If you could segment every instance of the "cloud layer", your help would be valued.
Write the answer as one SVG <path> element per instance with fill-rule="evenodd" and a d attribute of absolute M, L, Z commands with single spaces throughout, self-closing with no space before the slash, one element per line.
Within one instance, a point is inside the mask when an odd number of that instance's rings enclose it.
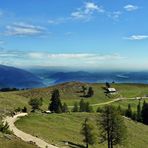
<path fill-rule="evenodd" d="M 40 35 L 44 33 L 45 29 L 46 28 L 36 25 L 28 24 L 23 22 L 19 22 L 17 23 L 13 23 L 13 25 L 7 25 L 6 28 L 5 35 L 12 36 L 29 36 Z"/>
<path fill-rule="evenodd" d="M 139 9 L 139 7 L 134 5 L 129 4 L 125 6 L 124 5 L 124 9 L 129 12 L 131 11 L 135 11 L 135 10 Z"/>
<path fill-rule="evenodd" d="M 132 35 L 130 36 L 125 38 L 125 39 L 132 40 L 143 40 L 148 39 L 148 35 Z"/>
<path fill-rule="evenodd" d="M 12 65 L 12 63 L 17 66 L 38 66 L 36 65 L 43 66 L 65 66 L 69 67 L 73 66 L 75 67 L 82 66 L 86 66 L 91 67 L 99 65 L 97 64 L 112 62 L 118 61 L 126 59 L 126 58 L 118 54 L 98 54 L 80 53 L 70 54 L 66 53 L 60 54 L 54 54 L 46 52 L 31 52 L 17 51 L 13 51 L 1 49 L 0 52 L 0 64 L 3 64 Z"/>

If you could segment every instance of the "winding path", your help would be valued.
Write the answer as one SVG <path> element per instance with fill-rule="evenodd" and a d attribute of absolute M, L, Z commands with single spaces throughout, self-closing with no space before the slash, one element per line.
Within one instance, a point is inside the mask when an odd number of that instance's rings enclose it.
<path fill-rule="evenodd" d="M 129 100 L 137 100 L 144 99 L 148 99 L 148 97 L 138 97 L 134 98 L 117 98 L 110 101 L 96 104 L 92 104 L 89 106 L 97 106 L 106 105 L 120 101 Z"/>
<path fill-rule="evenodd" d="M 7 122 L 11 131 L 13 131 L 14 135 L 15 135 L 21 139 L 26 142 L 31 142 L 37 145 L 38 147 L 43 148 L 57 148 L 57 147 L 47 143 L 43 140 L 42 140 L 39 138 L 35 137 L 20 130 L 16 128 L 17 127 L 13 124 L 19 119 L 17 118 L 22 117 L 28 115 L 27 113 L 20 113 L 12 117 L 8 117 L 8 116 L 3 120 L 5 124 Z"/>
<path fill-rule="evenodd" d="M 148 99 L 148 97 L 137 97 L 135 98 L 118 98 L 105 102 L 93 104 L 90 104 L 90 106 L 99 106 L 106 105 L 120 101 L 129 100 L 139 100 L 140 98 L 144 99 Z M 75 107 L 73 106 L 67 106 L 70 108 Z"/>

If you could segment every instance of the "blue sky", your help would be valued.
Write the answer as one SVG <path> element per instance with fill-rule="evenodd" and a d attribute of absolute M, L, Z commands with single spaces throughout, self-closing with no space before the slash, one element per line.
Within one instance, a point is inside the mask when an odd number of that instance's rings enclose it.
<path fill-rule="evenodd" d="M 147 30 L 148 22 L 148 0 L 121 0 L 123 1 L 115 0 L 41 0 L 12 0 L 0 0 L 0 64 L 2 64 L 20 67 L 33 66 L 59 66 L 88 69 L 123 70 L 148 70 L 148 62 L 147 58 L 148 52 L 148 28 Z"/>

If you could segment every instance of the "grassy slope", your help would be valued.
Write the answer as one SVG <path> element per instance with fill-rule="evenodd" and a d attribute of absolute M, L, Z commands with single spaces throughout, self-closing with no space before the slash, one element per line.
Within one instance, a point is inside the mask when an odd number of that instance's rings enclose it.
<path fill-rule="evenodd" d="M 71 83 L 66 83 L 55 86 L 50 87 L 46 88 L 36 89 L 24 91 L 16 92 L 14 92 L 0 93 L 0 114 L 4 111 L 14 110 L 15 108 L 27 106 L 28 108 L 28 102 L 30 98 L 40 98 L 42 97 L 44 101 L 43 104 L 43 109 L 47 109 L 47 107 L 49 103 L 51 95 L 51 91 L 56 88 L 60 90 L 60 93 L 62 102 L 66 102 L 69 105 L 73 105 L 75 101 L 79 102 L 82 97 L 79 97 L 83 94 L 82 93 L 78 93 L 76 92 L 81 90 L 81 86 L 85 85 L 86 86 L 92 86 L 94 91 L 94 96 L 91 98 L 83 98 L 88 101 L 92 104 L 98 103 L 107 102 L 118 97 L 128 97 L 126 98 L 138 97 L 143 96 L 148 94 L 148 85 L 138 84 L 112 84 L 112 87 L 114 87 L 117 89 L 118 93 L 118 95 L 113 96 L 110 98 L 106 97 L 102 88 L 105 85 L 103 84 L 90 84 L 75 82 L 69 82 Z"/>
<path fill-rule="evenodd" d="M 29 98 L 26 98 L 22 96 L 17 95 L 13 92 L 14 93 L 10 92 L 6 92 L 8 93 L 0 93 L 0 114 L 4 113 L 9 112 L 19 107 L 23 108 L 25 106 L 29 107 L 28 104 L 28 102 Z"/>
<path fill-rule="evenodd" d="M 82 97 L 79 97 L 83 94 L 82 93 L 78 93 L 76 92 L 81 90 L 81 86 L 85 85 L 86 86 L 92 86 L 94 91 L 94 96 L 91 98 L 83 98 L 87 101 L 91 103 L 89 104 L 94 104 L 98 103 L 107 102 L 116 98 L 121 97 L 129 98 L 140 97 L 144 96 L 148 94 L 148 85 L 140 84 L 112 84 L 112 87 L 116 88 L 119 94 L 111 96 L 111 98 L 106 97 L 102 88 L 105 85 L 103 84 L 90 84 L 75 82 L 69 82 L 71 83 L 66 83 L 55 86 L 50 87 L 46 88 L 37 89 L 19 92 L 18 95 L 29 98 L 40 98 L 42 97 L 44 102 L 42 108 L 46 110 L 48 107 L 48 106 L 50 99 L 52 90 L 56 88 L 60 90 L 60 93 L 62 102 L 66 102 L 70 106 L 74 104 L 74 102 L 79 102 Z M 124 109 L 126 105 L 127 104 L 129 103 L 121 103 L 121 107 L 122 105 L 123 104 Z M 134 104 L 137 104 L 136 100 L 135 103 L 133 100 Z M 95 109 L 97 108 L 96 106 Z M 135 108 L 135 105 L 134 106 Z"/>
<path fill-rule="evenodd" d="M 61 141 L 69 141 L 75 144 L 77 144 L 84 145 L 82 141 L 83 137 L 80 134 L 81 125 L 84 120 L 86 117 L 90 117 L 93 121 L 94 124 L 96 120 L 97 114 L 79 113 L 73 113 L 71 114 L 53 114 L 49 115 L 33 114 L 29 115 L 31 116 L 25 117 L 23 118 L 16 123 L 17 127 L 28 133 L 35 135 L 44 139 L 48 142 L 54 144 L 56 144 L 61 147 L 65 144 Z M 146 126 L 142 124 L 133 122 L 133 121 L 125 119 L 126 124 L 128 129 L 128 139 L 126 143 L 125 148 L 145 148 L 145 147 L 148 143 L 148 126 Z M 92 148 L 103 148 L 106 146 L 97 144 Z M 28 128 L 25 127 L 27 126 Z"/>
<path fill-rule="evenodd" d="M 127 97 L 132 97 L 143 96 L 148 94 L 148 85 L 132 84 L 115 84 L 111 86 L 114 87 L 118 90 L 119 93 L 120 94 L 111 98 L 106 97 L 103 92 L 104 92 L 102 88 L 103 84 L 88 84 L 78 83 L 70 82 L 72 83 L 67 83 L 51 87 L 47 88 L 30 90 L 26 91 L 4 93 L 0 93 L 0 116 L 5 113 L 12 111 L 17 108 L 27 106 L 30 110 L 30 107 L 28 105 L 28 100 L 31 98 L 36 98 L 42 97 L 44 101 L 43 107 L 42 108 L 46 110 L 48 106 L 50 98 L 51 91 L 55 88 L 56 88 L 60 89 L 62 102 L 66 102 L 69 105 L 74 105 L 72 104 L 76 101 L 78 101 L 82 98 L 78 96 L 82 95 L 80 94 L 75 92 L 79 91 L 82 85 L 92 86 L 95 92 L 95 96 L 94 94 L 93 98 L 85 99 L 91 103 L 97 103 L 106 102 L 120 96 Z M 8 145 L 15 145 L 17 142 L 17 138 L 15 141 L 10 141 L 7 139 L 1 136 L 0 137 L 0 144 L 6 145 L 6 148 L 11 146 Z M 124 102 L 113 103 L 117 106 L 120 103 L 121 107 L 126 108 L 128 103 L 131 103 L 134 108 L 136 107 L 137 101 L 124 101 Z M 21 142 L 19 141 L 18 141 L 19 144 Z"/>
<path fill-rule="evenodd" d="M 27 106 L 29 109 L 28 103 L 27 103 L 29 99 L 24 97 L 19 96 L 14 93 L 0 93 L 0 119 L 1 121 L 1 116 L 10 112 L 19 107 L 24 108 L 22 107 Z M 13 136 L 11 136 L 11 140 L 10 140 L 3 135 L 5 134 L 0 133 L 0 147 L 5 148 L 34 148 L 36 147 L 30 144 L 28 144 L 17 138 Z"/>
<path fill-rule="evenodd" d="M 26 143 L 19 139 L 14 136 L 10 136 L 9 135 L 10 139 L 6 138 L 6 136 L 4 136 L 1 132 L 0 135 L 0 147 L 3 148 L 36 148 L 36 146 Z"/>

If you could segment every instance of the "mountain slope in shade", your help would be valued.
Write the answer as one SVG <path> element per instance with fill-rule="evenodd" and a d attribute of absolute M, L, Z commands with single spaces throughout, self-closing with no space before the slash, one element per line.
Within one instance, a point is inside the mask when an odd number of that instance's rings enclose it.
<path fill-rule="evenodd" d="M 45 85 L 42 82 L 42 80 L 40 78 L 29 72 L 18 68 L 12 67 L 1 65 L 0 66 L 0 88 L 4 87 L 8 87 L 25 88 L 31 88 L 42 87 Z"/>
<path fill-rule="evenodd" d="M 50 78 L 55 80 L 55 84 L 66 82 L 73 81 L 89 82 L 92 83 L 99 82 L 103 83 L 108 81 L 109 82 L 114 82 L 112 81 L 119 83 L 143 83 L 147 84 L 148 82 L 148 72 L 99 72 L 93 73 L 87 72 L 80 71 L 76 72 L 59 72 L 52 75 L 49 75 L 49 79 Z"/>

